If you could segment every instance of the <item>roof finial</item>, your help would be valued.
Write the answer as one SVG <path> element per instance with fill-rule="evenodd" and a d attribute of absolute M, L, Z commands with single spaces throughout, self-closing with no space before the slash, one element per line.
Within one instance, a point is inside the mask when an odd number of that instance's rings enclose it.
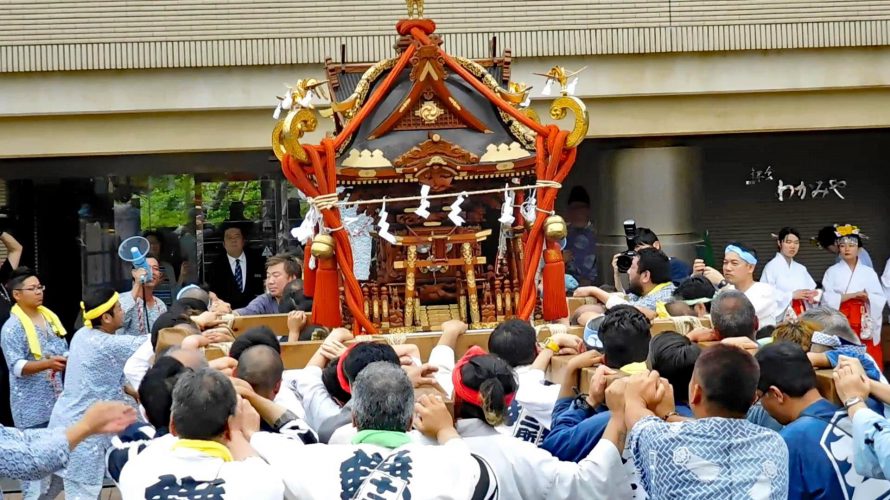
<path fill-rule="evenodd" d="M 424 0 L 406 0 L 407 7 L 408 11 L 408 19 L 424 19 Z"/>

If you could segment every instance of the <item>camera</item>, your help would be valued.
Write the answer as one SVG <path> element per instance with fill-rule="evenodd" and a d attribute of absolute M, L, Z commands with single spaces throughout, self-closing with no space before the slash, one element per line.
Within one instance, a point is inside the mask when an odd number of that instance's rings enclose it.
<path fill-rule="evenodd" d="M 635 250 L 635 241 L 637 230 L 636 222 L 633 220 L 626 220 L 624 223 L 624 230 L 627 247 L 627 250 L 620 254 L 617 259 L 617 268 L 620 273 L 627 273 L 629 269 L 632 265 L 633 259 L 637 254 Z"/>

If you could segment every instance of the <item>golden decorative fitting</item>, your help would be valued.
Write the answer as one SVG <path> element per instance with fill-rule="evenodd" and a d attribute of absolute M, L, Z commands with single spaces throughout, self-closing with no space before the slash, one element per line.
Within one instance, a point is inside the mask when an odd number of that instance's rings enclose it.
<path fill-rule="evenodd" d="M 299 162 L 304 163 L 309 163 L 308 154 L 299 142 L 306 132 L 313 132 L 317 127 L 318 123 L 315 110 L 304 108 L 297 110 L 291 110 L 285 118 L 278 121 L 273 131 L 272 139 L 273 149 L 277 158 L 281 160 L 285 154 L 289 154 Z"/>
<path fill-rule="evenodd" d="M 424 0 L 406 0 L 408 15 L 408 19 L 422 19 L 424 16 Z"/>
<path fill-rule="evenodd" d="M 561 93 L 563 96 L 567 96 L 569 83 L 570 78 L 574 77 L 587 68 L 585 67 L 573 72 L 570 72 L 561 66 L 553 66 L 546 74 L 538 73 L 532 73 L 539 76 L 543 76 L 550 80 L 556 81 L 561 86 Z"/>
<path fill-rule="evenodd" d="M 499 87 L 496 88 L 497 93 L 506 101 L 513 106 L 518 108 L 521 104 L 527 100 L 531 87 L 528 87 L 524 82 L 510 82 L 506 90 Z"/>
<path fill-rule="evenodd" d="M 335 243 L 333 237 L 327 234 L 316 235 L 312 241 L 310 251 L 313 256 L 320 259 L 328 259 L 333 257 L 335 253 Z"/>
<path fill-rule="evenodd" d="M 421 118 L 425 124 L 435 124 L 438 118 L 446 111 L 439 107 L 435 101 L 426 101 L 416 110 L 415 115 Z"/>
<path fill-rule="evenodd" d="M 581 100 L 573 96 L 565 96 L 565 95 L 556 99 L 551 105 L 550 112 L 551 117 L 556 120 L 561 120 L 565 118 L 569 109 L 574 113 L 574 126 L 566 141 L 566 147 L 571 148 L 576 147 L 586 136 L 589 126 L 589 116 L 585 105 Z"/>
<path fill-rule="evenodd" d="M 552 215 L 545 220 L 544 229 L 546 239 L 550 241 L 560 241 L 566 237 L 568 233 L 567 225 L 564 219 L 558 215 Z"/>

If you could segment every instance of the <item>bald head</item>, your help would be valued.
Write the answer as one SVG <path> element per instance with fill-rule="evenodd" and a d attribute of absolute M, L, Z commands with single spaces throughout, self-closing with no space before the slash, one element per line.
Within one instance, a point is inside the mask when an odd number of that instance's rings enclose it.
<path fill-rule="evenodd" d="M 184 349 L 174 346 L 166 350 L 164 354 L 165 357 L 170 357 L 178 361 L 184 366 L 193 370 L 197 370 L 208 366 L 207 360 L 199 351 L 188 349 Z"/>
<path fill-rule="evenodd" d="M 275 397 L 280 387 L 283 370 L 283 363 L 279 353 L 269 346 L 263 345 L 256 345 L 245 350 L 238 359 L 237 377 L 249 383 L 257 394 L 271 400 Z"/>

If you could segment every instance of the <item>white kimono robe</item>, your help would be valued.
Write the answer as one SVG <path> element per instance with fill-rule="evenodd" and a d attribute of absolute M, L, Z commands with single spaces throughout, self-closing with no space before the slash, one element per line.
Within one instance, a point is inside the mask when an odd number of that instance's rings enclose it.
<path fill-rule="evenodd" d="M 804 265 L 794 261 L 789 265 L 785 257 L 778 253 L 764 268 L 759 282 L 773 285 L 777 309 L 777 321 L 781 321 L 786 311 L 791 305 L 794 292 L 798 290 L 816 290 L 816 284 Z"/>
<path fill-rule="evenodd" d="M 479 419 L 462 419 L 457 421 L 457 429 L 473 454 L 483 459 L 493 470 L 497 478 L 500 499 L 587 499 L 618 500 L 634 498 L 630 470 L 623 465 L 622 458 L 614 444 L 607 440 L 601 440 L 586 458 L 577 463 L 561 461 L 546 451 L 530 443 L 502 434 Z M 431 445 L 436 444 L 416 431 L 411 432 L 416 442 Z"/>
<path fill-rule="evenodd" d="M 776 319 L 778 315 L 778 309 L 775 290 L 772 285 L 764 282 L 754 282 L 752 286 L 747 290 L 744 293 L 751 302 L 754 307 L 758 322 L 758 328 L 762 328 L 766 326 L 772 326 L 776 325 Z M 735 289 L 734 285 L 728 285 L 722 290 Z"/>
<path fill-rule="evenodd" d="M 412 442 L 393 450 L 372 444 L 346 445 L 304 445 L 301 441 L 274 434 L 260 432 L 253 435 L 251 445 L 269 464 L 285 478 L 286 499 L 315 499 L 324 500 L 341 498 L 401 500 L 410 496 L 411 500 L 436 499 L 471 500 L 480 482 L 480 463 L 472 456 L 466 443 L 460 439 L 453 439 L 442 446 L 422 446 Z"/>
<path fill-rule="evenodd" d="M 191 449 L 171 449 L 177 438 L 171 435 L 153 440 L 141 453 L 131 459 L 122 469 L 118 485 L 123 500 L 141 500 L 153 498 L 217 498 L 227 500 L 255 499 L 260 500 L 282 500 L 285 491 L 281 476 L 273 468 L 256 456 L 243 461 L 224 462 L 221 458 L 212 457 Z"/>
<path fill-rule="evenodd" d="M 842 295 L 864 291 L 868 293 L 870 309 L 871 342 L 875 345 L 879 345 L 882 322 L 882 314 L 886 300 L 879 277 L 873 269 L 858 262 L 853 272 L 846 263 L 842 261 L 833 265 L 826 270 L 822 282 L 824 290 L 823 297 L 823 304 L 836 309 L 840 308 Z M 866 336 L 866 332 L 861 333 Z"/>
<path fill-rule="evenodd" d="M 881 277 L 881 282 L 884 290 L 884 294 L 887 299 L 888 305 L 890 305 L 890 260 L 889 258 L 885 266 L 884 271 Z"/>

